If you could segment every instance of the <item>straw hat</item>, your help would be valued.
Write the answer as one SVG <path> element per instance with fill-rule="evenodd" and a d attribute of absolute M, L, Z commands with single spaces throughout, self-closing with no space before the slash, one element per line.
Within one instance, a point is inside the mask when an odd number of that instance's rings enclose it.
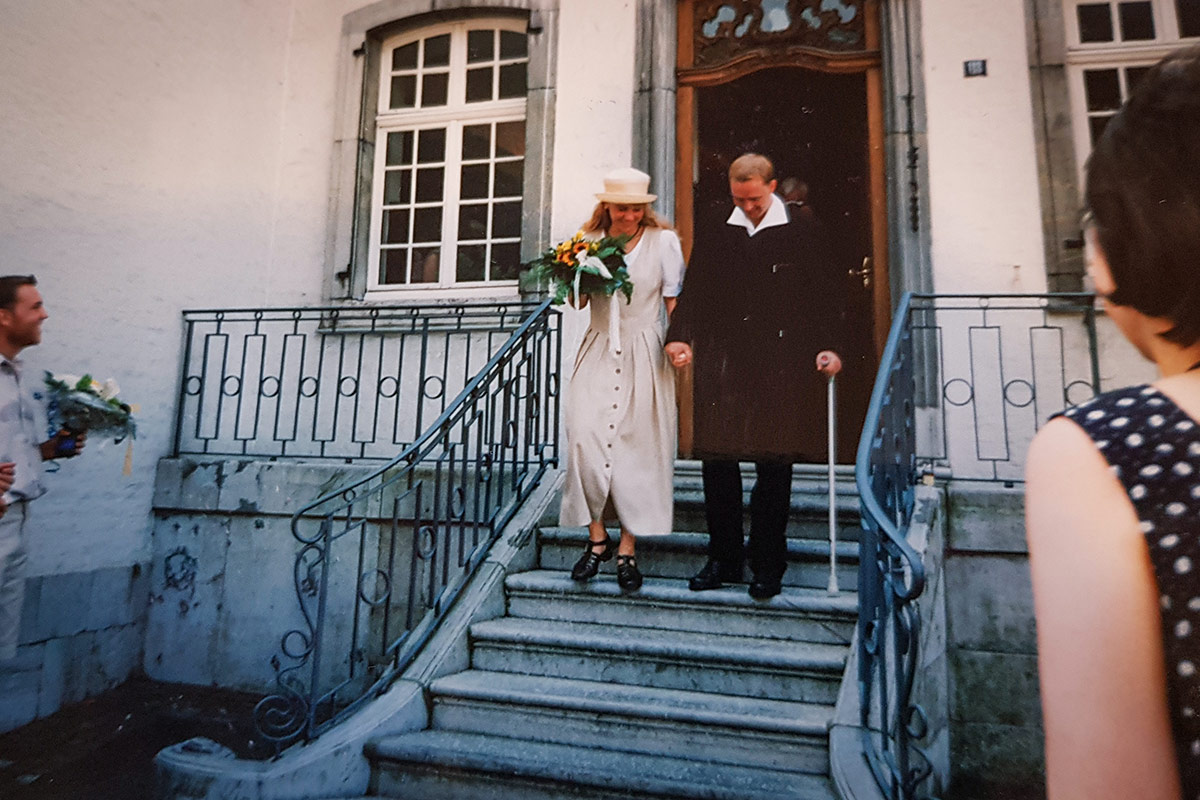
<path fill-rule="evenodd" d="M 650 181 L 650 176 L 642 171 L 632 168 L 622 168 L 609 172 L 603 179 L 604 191 L 595 195 L 600 201 L 612 203 L 627 204 L 640 204 L 653 202 L 658 196 L 647 192 Z"/>

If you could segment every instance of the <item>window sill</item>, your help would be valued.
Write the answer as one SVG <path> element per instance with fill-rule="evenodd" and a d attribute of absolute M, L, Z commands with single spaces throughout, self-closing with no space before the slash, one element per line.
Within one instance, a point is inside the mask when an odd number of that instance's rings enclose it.
<path fill-rule="evenodd" d="M 477 301 L 506 302 L 517 302 L 523 299 L 517 281 L 493 286 L 426 288 L 392 289 L 368 289 L 362 299 L 363 303 L 395 303 L 421 305 L 452 305 Z"/>

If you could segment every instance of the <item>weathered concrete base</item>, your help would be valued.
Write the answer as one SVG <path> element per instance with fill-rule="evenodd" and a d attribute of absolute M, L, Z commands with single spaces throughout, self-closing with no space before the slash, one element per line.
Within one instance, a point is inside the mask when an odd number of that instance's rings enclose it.
<path fill-rule="evenodd" d="M 0 732 L 6 732 L 53 713 L 65 705 L 100 694 L 126 681 L 140 666 L 146 620 L 149 569 L 147 563 L 91 571 L 27 578 L 17 659 L 0 668 Z"/>
<path fill-rule="evenodd" d="M 1025 539 L 1023 488 L 984 484 L 953 483 L 947 488 L 948 526 L 944 569 L 950 682 L 946 705 L 950 714 L 951 796 L 1014 796 L 1034 799 L 1044 794 L 1043 740 L 1036 660 L 1036 640 L 1031 583 Z"/>
<path fill-rule="evenodd" d="M 185 743 L 161 751 L 156 758 L 159 800 L 315 800 L 323 797 L 364 795 L 368 789 L 371 768 L 362 748 L 369 739 L 384 735 L 424 729 L 429 723 L 425 691 L 432 679 L 464 669 L 468 662 L 467 628 L 474 622 L 504 614 L 504 581 L 506 574 L 531 568 L 536 557 L 535 528 L 559 493 L 561 473 L 549 473 L 508 525 L 421 654 L 389 690 L 358 713 L 310 743 L 290 748 L 272 762 L 243 761 L 221 752 L 190 752 Z"/>
<path fill-rule="evenodd" d="M 219 686 L 246 691 L 262 691 L 275 680 L 270 659 L 278 653 L 282 632 L 302 625 L 293 575 L 297 543 L 291 532 L 291 516 L 297 507 L 374 470 L 374 466 L 187 458 L 173 458 L 159 461 L 154 501 L 155 517 L 144 667 L 148 676 L 157 681 Z"/>

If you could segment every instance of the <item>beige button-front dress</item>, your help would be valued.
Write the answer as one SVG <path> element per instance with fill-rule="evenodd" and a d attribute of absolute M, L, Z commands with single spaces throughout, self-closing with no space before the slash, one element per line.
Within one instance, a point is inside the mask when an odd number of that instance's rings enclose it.
<path fill-rule="evenodd" d="M 567 392 L 565 409 L 567 465 L 560 520 L 562 526 L 580 526 L 615 515 L 627 531 L 638 536 L 668 534 L 673 526 L 673 476 L 677 431 L 674 371 L 662 352 L 667 321 L 663 297 L 675 297 L 681 288 L 684 264 L 679 238 L 671 231 L 648 227 L 634 250 L 625 256 L 634 290 L 628 305 L 623 294 L 589 297 L 590 323 L 581 343 Z M 610 342 L 610 302 L 619 306 L 619 343 Z"/>

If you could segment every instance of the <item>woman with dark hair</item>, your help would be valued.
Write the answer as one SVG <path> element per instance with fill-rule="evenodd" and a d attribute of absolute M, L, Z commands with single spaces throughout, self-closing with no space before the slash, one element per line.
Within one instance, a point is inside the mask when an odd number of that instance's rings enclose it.
<path fill-rule="evenodd" d="M 565 402 L 567 464 L 560 521 L 563 526 L 587 525 L 590 538 L 571 575 L 577 582 L 591 579 L 616 550 L 618 585 L 625 591 L 636 591 L 643 582 L 635 560 L 635 536 L 668 534 L 672 529 L 674 460 L 676 452 L 676 413 L 673 369 L 666 363 L 662 347 L 669 315 L 682 285 L 684 262 L 679 239 L 648 206 L 657 196 L 647 192 L 650 176 L 635 169 L 619 169 L 606 176 L 593 215 L 582 227 L 587 237 L 627 236 L 625 259 L 634 291 L 628 303 L 623 295 L 590 297 L 591 319 L 577 355 Z M 604 519 L 614 517 L 620 521 L 620 539 L 616 545 L 608 537 Z M 610 311 L 615 302 L 619 313 L 619 334 L 612 338 Z M 586 296 L 576 299 L 581 307 L 590 303 Z"/>
<path fill-rule="evenodd" d="M 1038 657 L 1045 730 L 1049 798 L 1193 798 L 1200 795 L 1200 113 L 1200 48 L 1174 53 L 1150 70 L 1098 141 L 1086 167 L 1089 270 L 1109 316 L 1133 345 L 1158 367 L 1161 378 L 1153 383 L 1104 393 L 1048 422 L 1033 441 L 1027 467 L 1026 515 L 1038 633 Z"/>

